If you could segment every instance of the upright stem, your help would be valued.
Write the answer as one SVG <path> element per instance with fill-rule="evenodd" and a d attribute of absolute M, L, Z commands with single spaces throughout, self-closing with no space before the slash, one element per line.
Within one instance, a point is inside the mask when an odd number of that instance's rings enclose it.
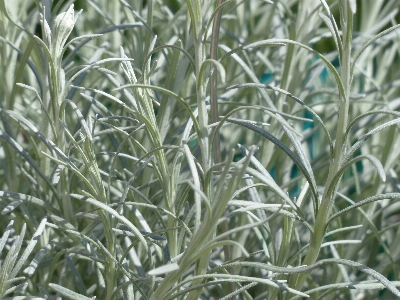
<path fill-rule="evenodd" d="M 206 93 L 205 84 L 196 84 L 196 91 L 198 112 L 199 126 L 200 128 L 199 145 L 201 149 L 202 159 L 202 164 L 204 172 L 207 172 L 211 165 L 209 150 L 209 139 L 207 125 L 208 127 L 208 114 L 205 101 Z M 201 0 L 187 0 L 188 4 L 190 4 L 190 12 L 194 37 L 195 59 L 195 75 L 197 82 L 201 82 L 202 80 L 200 71 L 205 59 L 204 50 L 204 46 L 202 40 L 203 24 L 202 17 Z"/>
<path fill-rule="evenodd" d="M 328 177 L 325 185 L 325 189 L 315 223 L 314 232 L 310 239 L 309 250 L 302 264 L 307 265 L 315 263 L 318 257 L 326 230 L 326 222 L 334 199 L 336 188 L 329 188 L 334 178 L 341 166 L 341 161 L 344 155 L 345 137 L 345 133 L 348 125 L 349 103 L 349 97 L 351 81 L 351 75 L 350 71 L 353 18 L 349 4 L 347 0 L 340 0 L 341 25 L 343 33 L 342 42 L 343 46 L 343 50 L 341 54 L 341 78 L 344 89 L 344 94 L 339 94 L 339 98 L 340 102 L 339 106 L 338 123 L 334 152 L 334 159 L 329 171 Z M 309 274 L 310 273 L 304 273 L 290 278 L 289 286 L 300 290 Z"/>
<path fill-rule="evenodd" d="M 217 123 L 219 115 L 218 112 L 217 82 L 217 73 L 215 69 L 211 75 L 210 82 L 210 92 L 211 114 L 211 123 Z M 223 9 L 220 9 L 214 17 L 212 35 L 211 40 L 210 55 L 210 59 L 217 60 L 219 35 L 221 17 Z M 220 147 L 220 143 L 219 134 L 215 131 L 215 141 L 213 147 L 213 151 L 214 165 L 218 164 L 222 161 Z M 231 260 L 231 247 L 228 245 L 223 246 L 225 259 L 227 261 Z M 221 224 L 221 229 L 222 233 L 227 232 L 229 229 L 227 220 Z M 218 0 L 216 7 L 219 7 L 226 0 Z"/>
<path fill-rule="evenodd" d="M 211 114 L 211 122 L 215 124 L 218 120 L 219 115 L 218 112 L 217 84 L 217 73 L 214 68 L 214 72 L 211 74 L 210 83 L 210 92 Z M 212 34 L 210 54 L 210 59 L 217 60 L 220 23 L 222 12 L 221 8 L 214 17 Z M 220 143 L 219 135 L 217 133 L 215 136 L 215 142 L 213 146 L 214 158 L 214 164 L 217 164 L 221 162 Z M 218 0 L 217 7 L 221 5 L 225 0 Z"/>
<path fill-rule="evenodd" d="M 197 97 L 198 113 L 200 132 L 199 140 L 199 144 L 201 148 L 202 158 L 202 165 L 205 173 L 210 167 L 209 146 L 208 131 L 207 127 L 208 123 L 208 113 L 206 108 L 205 99 L 205 95 L 206 97 L 204 86 L 198 86 L 196 93 Z M 201 65 L 204 61 L 203 47 L 200 36 L 195 39 L 195 52 L 196 76 L 197 80 L 201 79 L 198 77 Z"/>
<path fill-rule="evenodd" d="M 194 5 L 196 17 L 194 26 L 196 31 L 194 38 L 196 73 L 196 80 L 201 82 L 204 84 L 196 84 L 196 89 L 200 132 L 199 143 L 201 148 L 202 158 L 202 164 L 204 172 L 208 171 L 212 165 L 209 141 L 209 133 L 207 128 L 208 124 L 208 114 L 205 101 L 206 95 L 206 86 L 201 76 L 203 76 L 200 72 L 202 64 L 204 63 L 205 57 L 205 51 L 203 43 L 203 24 L 200 2 L 199 0 L 192 1 Z M 197 275 L 204 274 L 207 270 L 210 258 L 210 253 L 202 256 L 196 263 L 195 274 Z M 203 289 L 195 290 L 189 293 L 187 299 L 192 300 L 198 299 Z M 193 281 L 192 285 L 200 284 L 202 279 Z"/>

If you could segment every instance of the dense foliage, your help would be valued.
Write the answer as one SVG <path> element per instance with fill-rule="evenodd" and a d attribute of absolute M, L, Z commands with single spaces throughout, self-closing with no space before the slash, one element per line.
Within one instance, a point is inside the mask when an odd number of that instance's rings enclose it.
<path fill-rule="evenodd" d="M 400 185 L 399 181 L 400 65 L 400 2 L 396 0 L 142 0 L 0 0 L 0 212 L 0 299 L 151 299 L 291 299 L 309 296 L 313 299 L 389 299 L 400 296 Z"/>

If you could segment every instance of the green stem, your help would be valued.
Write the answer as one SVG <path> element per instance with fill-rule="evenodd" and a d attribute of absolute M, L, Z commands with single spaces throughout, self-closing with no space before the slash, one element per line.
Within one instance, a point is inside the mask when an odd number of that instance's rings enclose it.
<path fill-rule="evenodd" d="M 202 164 L 204 172 L 206 172 L 210 169 L 211 163 L 211 157 L 209 151 L 210 150 L 209 143 L 209 136 L 207 127 L 208 125 L 208 114 L 205 102 L 206 93 L 205 84 L 196 84 L 196 90 L 199 122 L 200 132 L 199 143 L 202 155 Z M 196 28 L 200 29 L 196 33 L 194 38 L 195 56 L 195 64 L 196 80 L 199 81 L 204 82 L 200 71 L 205 59 L 201 30 L 202 26 L 202 19 L 196 19 Z M 209 257 L 209 254 L 199 258 L 201 259 L 197 262 L 196 273 L 197 275 L 205 273 L 207 269 Z M 199 1 L 194 1 L 195 10 L 197 13 L 200 9 L 200 5 Z M 194 294 L 190 292 L 188 299 L 193 299 Z M 192 283 L 196 285 L 196 282 Z"/>
<path fill-rule="evenodd" d="M 218 108 L 217 85 L 217 73 L 214 67 L 214 71 L 211 75 L 210 82 L 210 92 L 211 114 L 211 122 L 215 124 L 218 120 Z M 220 23 L 222 13 L 222 9 L 220 9 L 215 16 L 213 24 L 210 53 L 210 59 L 217 60 L 217 55 L 219 35 Z M 217 133 L 215 136 L 215 141 L 213 146 L 214 150 L 214 164 L 217 164 L 221 162 L 220 143 L 219 136 Z M 225 0 L 218 0 L 217 7 L 221 5 Z"/>
<path fill-rule="evenodd" d="M 326 230 L 326 222 L 334 199 L 336 188 L 330 189 L 331 183 L 341 166 L 341 161 L 344 154 L 345 138 L 345 133 L 348 125 L 349 103 L 349 97 L 351 81 L 350 67 L 351 65 L 351 52 L 353 17 L 348 1 L 340 0 L 341 23 L 343 34 L 343 50 L 341 62 L 341 77 L 344 88 L 344 94 L 339 94 L 340 101 L 336 139 L 334 150 L 334 159 L 331 165 L 326 183 L 325 188 L 320 207 L 316 217 L 315 223 L 314 234 L 311 236 L 309 249 L 302 264 L 307 265 L 315 263 L 318 257 Z M 310 273 L 303 273 L 298 275 L 291 277 L 289 282 L 289 286 L 300 290 Z"/>
<path fill-rule="evenodd" d="M 211 123 L 216 124 L 218 121 L 219 116 L 218 109 L 217 81 L 217 73 L 215 67 L 210 78 L 210 93 L 211 115 Z M 218 60 L 218 43 L 219 39 L 220 23 L 223 9 L 221 8 L 216 14 L 213 21 L 213 26 L 211 39 L 210 54 L 210 59 Z M 212 133 L 215 134 L 215 138 L 213 146 L 213 157 L 214 165 L 219 164 L 222 160 L 221 155 L 219 134 L 215 132 Z M 227 245 L 223 245 L 224 251 L 225 261 L 230 261 L 232 257 L 231 250 L 231 246 Z M 227 232 L 229 229 L 228 222 L 224 221 L 221 225 L 221 233 Z M 234 292 L 234 284 L 230 283 L 228 293 Z M 217 9 L 226 0 L 218 0 L 216 7 Z M 232 273 L 233 269 L 231 267 L 228 272 Z M 201 290 L 197 292 L 197 298 L 200 294 Z"/>
<path fill-rule="evenodd" d="M 208 124 L 208 113 L 206 108 L 205 99 L 205 95 L 206 97 L 204 86 L 201 85 L 197 87 L 196 95 L 197 95 L 198 114 L 200 131 L 199 144 L 201 148 L 202 158 L 202 165 L 205 173 L 210 167 L 208 132 L 207 126 Z M 196 76 L 197 80 L 202 80 L 199 78 L 201 65 L 204 61 L 204 57 L 203 52 L 204 52 L 202 42 L 200 37 L 195 40 L 195 52 Z"/>

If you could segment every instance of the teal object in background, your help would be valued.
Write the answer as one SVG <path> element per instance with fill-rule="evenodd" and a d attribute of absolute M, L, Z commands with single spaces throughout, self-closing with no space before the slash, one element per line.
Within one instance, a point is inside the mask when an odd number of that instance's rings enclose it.
<path fill-rule="evenodd" d="M 319 139 L 320 132 L 317 131 L 312 135 L 306 141 L 308 148 L 310 160 L 313 160 L 316 154 L 314 152 L 314 148 L 315 141 Z M 272 84 L 274 80 L 274 75 L 270 72 L 266 72 L 260 77 L 260 82 L 267 85 Z M 319 83 L 326 86 L 328 79 L 328 72 L 326 66 L 321 72 L 319 76 Z M 300 192 L 300 185 L 296 183 L 296 186 L 288 193 L 291 198 L 298 196 Z M 314 122 L 304 122 L 302 128 L 303 131 L 312 130 L 315 126 Z M 293 164 L 290 175 L 290 179 L 297 177 L 300 173 L 297 167 Z M 302 117 L 313 120 L 314 120 L 313 114 L 305 110 Z M 337 57 L 331 62 L 335 68 L 339 68 L 340 63 L 338 57 Z M 273 165 L 269 171 L 270 175 L 275 179 L 275 173 L 276 165 Z M 310 75 L 305 79 L 304 86 L 310 80 L 311 76 Z M 314 59 L 310 60 L 309 64 L 311 64 L 319 58 L 316 55 Z M 314 89 L 315 85 L 314 83 L 310 91 Z M 356 167 L 359 169 L 359 166 Z"/>
<path fill-rule="evenodd" d="M 274 78 L 273 73 L 269 72 L 267 73 L 265 73 L 261 76 L 260 81 L 263 84 L 268 84 L 272 83 L 272 82 Z"/>

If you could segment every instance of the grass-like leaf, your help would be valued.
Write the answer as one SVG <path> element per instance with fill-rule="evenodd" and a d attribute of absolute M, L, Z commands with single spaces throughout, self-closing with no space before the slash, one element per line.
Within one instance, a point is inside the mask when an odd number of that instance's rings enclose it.
<path fill-rule="evenodd" d="M 68 299 L 77 300 L 88 300 L 95 299 L 95 297 L 90 298 L 72 291 L 71 290 L 57 284 L 51 283 L 49 284 L 50 288 L 64 296 L 68 298 Z"/>

